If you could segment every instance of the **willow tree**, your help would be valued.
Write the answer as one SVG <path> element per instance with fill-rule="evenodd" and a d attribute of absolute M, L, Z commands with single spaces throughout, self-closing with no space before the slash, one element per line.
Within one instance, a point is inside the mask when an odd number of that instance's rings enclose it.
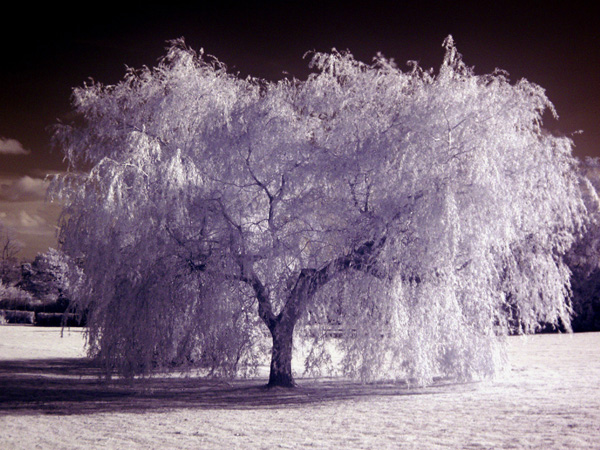
<path fill-rule="evenodd" d="M 293 386 L 292 360 L 293 336 L 308 350 L 306 369 L 318 370 L 328 364 L 332 328 L 342 360 L 336 368 L 361 380 L 411 378 L 425 384 L 435 376 L 478 377 L 492 374 L 504 365 L 501 337 L 513 324 L 516 312 L 521 330 L 534 331 L 539 322 L 569 324 L 568 274 L 561 257 L 582 225 L 585 212 L 573 170 L 570 140 L 544 132 L 541 115 L 554 109 L 540 87 L 524 80 L 512 84 L 503 72 L 479 76 L 467 67 L 448 37 L 444 60 L 437 74 L 414 65 L 406 73 L 380 55 L 369 65 L 337 51 L 312 54 L 313 73 L 305 80 L 287 79 L 277 82 L 232 76 L 220 62 L 175 42 L 157 67 L 129 71 L 121 82 L 110 86 L 94 83 L 74 90 L 73 103 L 79 121 L 59 127 L 56 136 L 72 169 L 54 185 L 66 205 L 61 234 L 62 251 L 79 265 L 81 277 L 71 297 L 87 311 L 90 350 L 108 369 L 134 374 L 173 364 L 200 364 L 215 374 L 242 375 L 262 362 L 264 335 L 272 337 L 269 385 Z"/>

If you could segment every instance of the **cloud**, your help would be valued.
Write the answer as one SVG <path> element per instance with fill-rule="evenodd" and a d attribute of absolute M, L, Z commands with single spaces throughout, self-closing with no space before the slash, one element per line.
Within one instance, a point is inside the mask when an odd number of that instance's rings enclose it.
<path fill-rule="evenodd" d="M 49 183 L 44 178 L 32 176 L 12 177 L 5 176 L 0 178 L 0 224 L 10 230 L 14 238 L 23 244 L 23 248 L 19 254 L 19 259 L 31 260 L 38 253 L 47 251 L 49 247 L 57 248 L 57 227 L 62 208 L 62 204 L 46 202 L 46 193 Z"/>
<path fill-rule="evenodd" d="M 10 202 L 21 201 L 45 200 L 48 186 L 48 181 L 40 178 L 34 178 L 27 176 L 20 177 L 22 178 L 0 180 L 0 201 L 8 201 Z"/>
<path fill-rule="evenodd" d="M 10 139 L 0 138 L 0 155 L 26 155 L 30 153 L 30 151 L 24 148 L 20 142 L 14 139 Z"/>
<path fill-rule="evenodd" d="M 28 230 L 29 234 L 49 234 L 49 228 L 46 220 L 36 213 L 28 212 L 23 210 L 19 212 L 19 225 L 22 230 L 24 228 Z"/>
<path fill-rule="evenodd" d="M 35 256 L 38 253 L 47 251 L 49 247 L 57 248 L 58 244 L 57 239 L 57 227 L 61 209 L 60 205 L 49 203 L 42 200 L 37 200 L 33 201 L 12 201 L 6 202 L 0 201 L 0 224 L 10 231 L 15 240 L 22 243 L 23 247 L 18 256 L 21 259 L 32 260 Z"/>

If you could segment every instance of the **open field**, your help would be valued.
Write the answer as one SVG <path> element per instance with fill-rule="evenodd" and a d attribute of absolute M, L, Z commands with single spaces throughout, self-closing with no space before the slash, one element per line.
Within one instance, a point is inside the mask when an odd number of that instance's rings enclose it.
<path fill-rule="evenodd" d="M 432 449 L 458 448 L 473 449 L 557 449 L 600 448 L 600 333 L 569 335 L 544 335 L 509 339 L 509 353 L 512 366 L 505 376 L 492 382 L 461 384 L 442 383 L 425 389 L 411 388 L 401 385 L 362 385 L 342 380 L 299 379 L 300 388 L 292 391 L 262 389 L 263 379 L 226 382 L 176 377 L 154 378 L 140 382 L 100 383 L 94 368 L 81 358 L 83 342 L 80 331 L 66 332 L 62 340 L 58 329 L 6 326 L 0 328 L 0 449 L 227 449 L 316 448 L 376 449 L 383 448 Z"/>

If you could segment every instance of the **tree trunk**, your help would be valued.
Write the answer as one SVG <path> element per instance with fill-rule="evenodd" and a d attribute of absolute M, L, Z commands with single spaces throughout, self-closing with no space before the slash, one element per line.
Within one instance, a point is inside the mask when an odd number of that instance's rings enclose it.
<path fill-rule="evenodd" d="M 273 341 L 272 355 L 268 387 L 294 387 L 295 383 L 293 377 L 291 364 L 293 343 L 293 331 L 298 318 L 302 316 L 308 303 L 317 290 L 339 273 L 350 268 L 376 274 L 377 270 L 373 263 L 374 255 L 380 251 L 386 240 L 384 235 L 378 242 L 372 241 L 367 242 L 348 254 L 333 260 L 319 270 L 313 269 L 302 269 L 295 284 L 290 293 L 282 310 L 277 316 L 273 313 L 268 291 L 253 271 L 245 280 L 251 284 L 258 300 L 258 309 L 259 315 L 266 325 L 271 333 Z"/>
<path fill-rule="evenodd" d="M 272 357 L 271 361 L 268 387 L 295 387 L 296 385 L 293 378 L 291 362 L 292 362 L 293 333 L 295 321 L 288 320 L 284 320 L 280 317 L 270 331 L 272 335 L 273 341 Z"/>

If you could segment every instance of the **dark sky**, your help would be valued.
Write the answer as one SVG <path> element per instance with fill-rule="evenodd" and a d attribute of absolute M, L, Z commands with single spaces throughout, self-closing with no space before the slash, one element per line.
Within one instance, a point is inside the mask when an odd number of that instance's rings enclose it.
<path fill-rule="evenodd" d="M 0 138 L 18 140 L 31 154 L 24 156 L 0 155 L 0 175 L 9 173 L 34 175 L 63 168 L 60 154 L 49 151 L 49 135 L 46 128 L 68 113 L 71 89 L 90 78 L 109 84 L 118 82 L 128 66 L 154 65 L 165 52 L 166 41 L 181 37 L 194 49 L 203 48 L 226 64 L 232 71 L 272 79 L 282 77 L 284 71 L 299 78 L 307 76 L 307 63 L 302 54 L 310 50 L 349 49 L 358 60 L 369 61 L 379 51 L 405 68 L 405 61 L 418 60 L 424 68 L 438 68 L 443 58 L 442 41 L 451 33 L 466 62 L 481 74 L 500 68 L 507 70 L 513 82 L 523 77 L 544 87 L 560 116 L 560 121 L 547 120 L 547 127 L 568 134 L 581 129 L 585 133 L 574 137 L 577 156 L 600 155 L 600 40 L 597 13 L 594 7 L 572 2 L 387 2 L 342 3 L 312 2 L 257 2 L 235 3 L 216 0 L 210 3 L 198 2 L 167 6 L 102 2 L 72 6 L 17 6 L 14 13 L 6 14 L 0 29 Z"/>

